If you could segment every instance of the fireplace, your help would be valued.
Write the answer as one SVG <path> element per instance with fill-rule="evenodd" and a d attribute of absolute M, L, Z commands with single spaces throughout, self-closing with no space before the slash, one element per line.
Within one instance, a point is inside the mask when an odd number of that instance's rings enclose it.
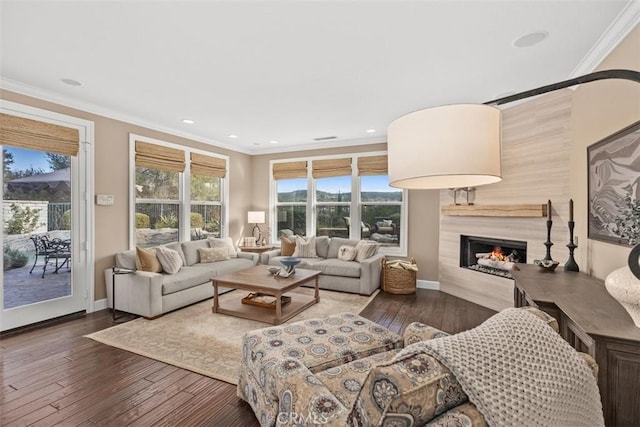
<path fill-rule="evenodd" d="M 527 262 L 527 242 L 494 238 L 460 235 L 460 267 L 471 269 L 475 271 L 507 278 L 512 278 L 510 271 L 516 267 L 515 264 Z"/>

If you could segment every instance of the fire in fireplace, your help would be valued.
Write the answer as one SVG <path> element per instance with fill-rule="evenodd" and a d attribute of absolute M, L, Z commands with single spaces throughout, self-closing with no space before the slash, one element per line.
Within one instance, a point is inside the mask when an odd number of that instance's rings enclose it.
<path fill-rule="evenodd" d="M 527 259 L 527 242 L 492 238 L 460 235 L 460 267 L 467 268 L 484 273 L 495 275 L 508 278 L 512 278 L 510 271 L 516 268 L 515 264 L 520 263 L 526 263 Z"/>

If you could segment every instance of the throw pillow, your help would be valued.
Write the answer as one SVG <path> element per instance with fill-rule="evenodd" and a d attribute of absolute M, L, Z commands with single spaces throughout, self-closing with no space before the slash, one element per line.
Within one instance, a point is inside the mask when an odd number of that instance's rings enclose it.
<path fill-rule="evenodd" d="M 198 249 L 199 254 L 201 263 L 207 263 L 221 261 L 230 259 L 229 254 L 228 247 L 220 247 L 206 248 L 202 248 Z"/>
<path fill-rule="evenodd" d="M 237 258 L 238 256 L 233 240 L 229 237 L 225 238 L 208 238 L 210 248 L 211 247 L 226 247 L 230 258 Z"/>
<path fill-rule="evenodd" d="M 378 244 L 372 241 L 361 240 L 355 247 L 356 253 L 356 261 L 361 262 L 377 254 L 378 250 Z"/>
<path fill-rule="evenodd" d="M 296 242 L 296 247 L 294 252 L 292 256 L 296 257 L 307 258 L 315 258 L 317 257 L 315 240 L 315 236 L 311 236 L 306 238 L 299 236 L 295 236 Z"/>
<path fill-rule="evenodd" d="M 284 236 L 282 236 L 280 240 L 281 240 L 281 256 L 292 256 L 294 253 L 296 246 L 296 241 L 288 238 Z"/>
<path fill-rule="evenodd" d="M 175 250 L 168 248 L 164 246 L 158 246 L 156 249 L 156 256 L 159 261 L 161 265 L 163 270 L 168 274 L 175 274 L 180 270 L 183 265 L 183 261 L 181 255 Z"/>
<path fill-rule="evenodd" d="M 339 248 L 338 253 L 338 259 L 346 261 L 352 261 L 356 258 L 357 252 L 355 247 L 351 246 L 344 245 Z"/>
<path fill-rule="evenodd" d="M 145 249 L 136 247 L 136 269 L 138 270 L 158 273 L 162 272 L 162 266 L 156 255 L 156 248 Z"/>

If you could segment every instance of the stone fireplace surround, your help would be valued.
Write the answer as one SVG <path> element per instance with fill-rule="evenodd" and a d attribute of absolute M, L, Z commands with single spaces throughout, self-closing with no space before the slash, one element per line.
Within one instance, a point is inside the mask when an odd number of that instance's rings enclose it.
<path fill-rule="evenodd" d="M 479 187 L 475 191 L 475 205 L 524 203 L 545 204 L 549 198 L 552 202 L 553 225 L 551 239 L 554 244 L 551 250 L 552 258 L 563 264 L 568 257 L 568 229 L 567 224 L 570 193 L 571 104 L 573 91 L 569 89 L 542 96 L 503 111 L 502 126 L 502 156 L 503 182 Z M 460 235 L 485 236 L 492 238 L 523 241 L 527 243 L 527 263 L 544 258 L 546 251 L 546 217 L 494 217 L 450 216 L 441 214 L 439 240 L 439 275 L 440 289 L 445 292 L 496 310 L 513 306 L 513 280 L 476 272 L 460 266 Z M 453 204 L 453 191 L 441 190 L 440 195 L 440 207 Z"/>

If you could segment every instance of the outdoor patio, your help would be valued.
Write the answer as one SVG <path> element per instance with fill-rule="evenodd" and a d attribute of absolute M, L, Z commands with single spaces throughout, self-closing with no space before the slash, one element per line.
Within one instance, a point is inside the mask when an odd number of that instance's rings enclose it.
<path fill-rule="evenodd" d="M 42 268 L 44 264 L 42 258 L 39 259 L 32 273 L 28 274 L 33 264 L 33 255 L 31 255 L 28 263 L 23 267 L 4 271 L 4 309 L 12 308 L 71 295 L 71 272 L 65 267 L 61 268 L 57 273 L 54 273 L 55 265 L 49 265 L 43 279 L 42 274 Z"/>

